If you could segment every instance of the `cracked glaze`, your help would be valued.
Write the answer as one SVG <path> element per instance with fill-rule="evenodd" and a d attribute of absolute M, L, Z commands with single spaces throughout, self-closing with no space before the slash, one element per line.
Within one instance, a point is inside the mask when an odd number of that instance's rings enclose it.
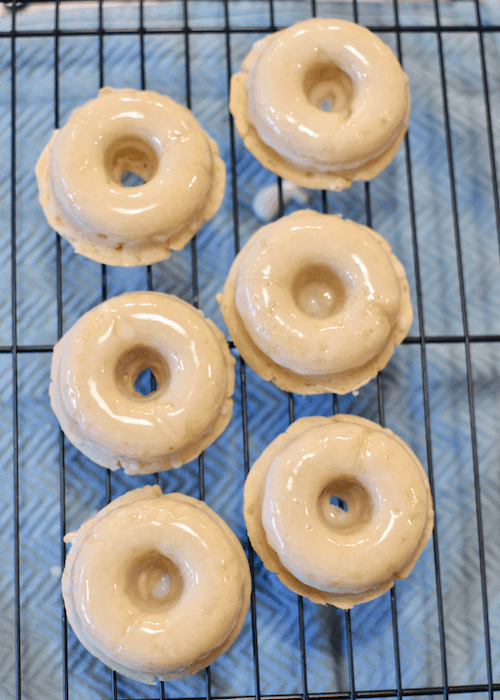
<path fill-rule="evenodd" d="M 269 445 L 252 467 L 246 480 L 244 494 L 244 513 L 251 543 L 269 570 L 275 572 L 283 583 L 293 591 L 317 603 L 334 605 L 345 609 L 380 596 L 394 585 L 394 581 L 409 575 L 429 539 L 434 523 L 432 498 L 427 477 L 416 456 L 404 441 L 388 429 L 361 417 L 340 414 L 330 417 L 310 417 L 298 419 Z"/>
<path fill-rule="evenodd" d="M 221 202 L 225 180 L 225 167 L 218 155 L 217 146 L 204 131 L 189 110 L 165 96 L 149 91 L 103 88 L 97 97 L 74 111 L 63 128 L 56 131 L 41 156 L 36 169 L 40 192 L 40 201 L 50 224 L 71 242 L 76 251 L 101 262 L 118 265 L 148 264 L 168 257 L 171 249 L 181 249 L 206 220 L 212 217 Z M 126 187 L 121 184 L 121 176 L 128 171 L 134 172 L 146 181 L 140 186 Z"/>
<path fill-rule="evenodd" d="M 174 296 L 152 292 L 134 292 L 110 299 L 84 315 L 63 337 L 56 346 L 52 365 L 50 395 L 53 409 L 69 439 L 91 459 L 101 465 L 115 469 L 122 465 L 128 473 L 147 473 L 178 466 L 195 457 L 222 432 L 229 420 L 232 409 L 231 397 L 234 387 L 234 361 L 222 333 L 198 310 Z M 157 380 L 158 388 L 145 397 L 134 390 L 135 378 L 148 367 Z"/>
<path fill-rule="evenodd" d="M 205 504 L 193 498 L 176 493 L 163 495 L 159 486 L 149 486 L 132 491 L 117 499 L 73 533 L 67 535 L 64 541 L 72 543 L 62 580 L 63 594 L 70 624 L 85 647 L 110 667 L 129 677 L 148 683 L 185 677 L 208 665 L 230 645 L 238 633 L 248 608 L 251 584 L 247 561 L 240 544 L 228 526 Z"/>
<path fill-rule="evenodd" d="M 370 430 L 354 424 L 346 423 L 311 429 L 289 445 L 273 460 L 266 479 L 262 518 L 268 541 L 288 570 L 301 581 L 324 591 L 359 593 L 386 580 L 409 561 L 421 540 L 426 523 L 428 490 L 410 454 L 390 436 L 377 429 Z M 348 512 L 329 503 L 329 485 L 334 494 L 336 481 L 338 495 L 347 502 Z"/>

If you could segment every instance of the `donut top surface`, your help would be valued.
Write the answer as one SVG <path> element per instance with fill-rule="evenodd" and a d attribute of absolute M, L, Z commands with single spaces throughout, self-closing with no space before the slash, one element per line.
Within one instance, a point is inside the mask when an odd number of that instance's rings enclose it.
<path fill-rule="evenodd" d="M 320 604 L 331 604 L 344 609 L 372 600 L 389 590 L 397 579 L 403 579 L 409 575 L 426 545 L 434 525 L 433 503 L 429 482 L 420 462 L 409 446 L 389 429 L 358 416 L 339 414 L 332 416 L 307 416 L 294 421 L 285 432 L 277 436 L 254 463 L 246 479 L 244 493 L 244 515 L 251 543 L 266 567 L 294 592 Z"/>
<path fill-rule="evenodd" d="M 57 350 L 58 363 L 54 364 L 51 391 L 54 409 L 74 434 L 76 425 L 87 442 L 91 440 L 126 463 L 126 456 L 134 455 L 155 470 L 155 460 L 170 455 L 175 461 L 175 455 L 210 432 L 221 411 L 230 414 L 232 403 L 226 398 L 232 394 L 234 382 L 233 360 L 221 333 L 201 312 L 177 297 L 155 292 L 135 292 L 112 298 L 83 315 L 61 340 Z M 146 368 L 150 369 L 157 382 L 157 388 L 145 397 L 135 390 L 134 383 L 138 374 Z"/>
<path fill-rule="evenodd" d="M 172 232 L 180 229 L 188 218 L 192 218 L 205 200 L 210 187 L 210 176 L 212 169 L 212 156 L 205 134 L 190 111 L 167 97 L 154 92 L 103 88 L 98 97 L 74 111 L 55 139 L 52 162 L 53 174 L 60 201 L 65 201 L 67 214 L 75 219 L 84 230 L 119 229 L 121 236 L 136 237 L 138 225 L 144 232 L 161 231 L 165 223 L 164 201 L 168 200 L 169 216 Z M 136 187 L 121 187 L 121 176 L 130 168 L 141 171 L 146 184 Z M 140 156 L 142 147 L 148 151 Z"/>
<path fill-rule="evenodd" d="M 168 257 L 170 249 L 181 249 L 206 220 L 212 217 L 222 200 L 225 180 L 225 167 L 218 155 L 217 145 L 202 128 L 189 109 L 156 92 L 104 87 L 98 96 L 73 111 L 65 125 L 56 131 L 41 156 L 36 170 L 40 189 L 40 200 L 51 225 L 71 242 L 77 251 L 101 262 L 120 265 L 148 264 Z M 122 176 L 127 172 L 136 173 L 144 182 L 140 185 L 129 187 L 122 185 Z"/>
<path fill-rule="evenodd" d="M 127 493 L 111 503 L 75 533 L 68 533 L 65 540 L 72 543 L 62 580 L 63 593 L 70 621 L 81 641 L 99 658 L 121 672 L 149 683 L 156 678 L 183 677 L 205 666 L 224 649 L 226 640 L 238 632 L 248 607 L 250 588 L 248 565 L 240 544 L 228 526 L 205 503 L 176 492 L 163 495 L 159 486 L 148 486 Z"/>
<path fill-rule="evenodd" d="M 288 570 L 302 582 L 324 591 L 358 593 L 389 579 L 412 559 L 426 530 L 429 500 L 427 480 L 414 454 L 388 431 L 376 426 L 349 422 L 346 415 L 346 421 L 312 428 L 287 444 L 271 463 L 266 479 L 262 513 L 262 520 L 268 541 Z M 347 503 L 347 512 L 330 502 L 333 494 Z"/>
<path fill-rule="evenodd" d="M 269 35 L 257 41 L 243 62 L 241 72 L 232 77 L 230 107 L 246 146 L 264 165 L 284 178 L 305 186 L 336 190 L 348 187 L 354 179 L 368 180 L 375 176 L 392 160 L 406 132 L 410 108 L 410 96 L 407 78 L 392 50 L 371 31 L 355 23 L 337 19 L 313 18 Z"/>
<path fill-rule="evenodd" d="M 399 319 L 400 301 L 399 278 L 405 274 L 400 264 L 379 242 L 380 237 L 368 228 L 334 215 L 325 215 L 310 211 L 300 211 L 262 228 L 242 250 L 236 288 L 236 305 L 241 318 L 253 342 L 278 365 L 304 375 L 322 375 L 362 366 L 377 354 L 386 344 L 394 327 L 399 323 L 408 323 Z"/>

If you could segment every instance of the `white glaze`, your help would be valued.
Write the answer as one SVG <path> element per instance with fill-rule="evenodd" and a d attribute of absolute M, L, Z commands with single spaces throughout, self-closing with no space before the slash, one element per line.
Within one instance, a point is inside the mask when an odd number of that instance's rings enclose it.
<path fill-rule="evenodd" d="M 247 561 L 240 544 L 228 526 L 201 501 L 179 494 L 162 495 L 159 485 L 135 490 L 117 499 L 79 529 L 77 533 L 69 533 L 64 540 L 72 543 L 62 580 L 63 595 L 70 623 L 82 643 L 107 665 L 125 675 L 147 683 L 184 677 L 205 667 L 227 649 L 239 632 L 249 605 L 251 583 Z"/>
<path fill-rule="evenodd" d="M 389 430 L 365 419 L 346 415 L 338 415 L 330 418 L 315 417 L 300 419 L 271 443 L 251 469 L 245 485 L 245 518 L 251 542 L 268 569 L 276 572 L 286 586 L 316 602 L 328 603 L 345 608 L 381 595 L 394 584 L 394 579 L 407 577 L 425 546 L 433 527 L 432 499 L 427 478 L 416 456 L 406 444 Z M 347 512 L 329 502 L 333 494 L 347 503 Z"/>
<path fill-rule="evenodd" d="M 262 517 L 268 541 L 286 568 L 298 579 L 321 590 L 339 592 L 362 592 L 387 579 L 406 564 L 418 546 L 426 524 L 427 502 L 427 488 L 411 456 L 401 445 L 379 429 L 369 430 L 358 425 L 344 423 L 311 429 L 289 444 L 272 462 L 266 480 Z M 347 502 L 348 512 L 330 504 L 329 484 L 340 482 L 333 492 Z"/>
<path fill-rule="evenodd" d="M 367 228 L 334 216 L 310 212 L 305 216 L 283 219 L 274 226 L 256 235 L 239 268 L 236 296 L 236 305 L 245 326 L 256 345 L 276 363 L 301 374 L 321 374 L 344 371 L 365 364 L 385 345 L 396 320 L 400 302 L 399 282 L 388 255 L 370 234 Z M 340 309 L 336 311 L 334 291 L 324 287 L 333 311 L 324 318 L 307 314 L 298 306 L 293 293 L 294 279 L 308 266 L 315 268 L 325 267 L 332 271 L 344 289 L 345 299 Z M 312 315 L 321 304 L 320 290 L 309 284 L 311 291 L 303 303 Z"/>
<path fill-rule="evenodd" d="M 258 219 L 265 222 L 270 222 L 278 218 L 280 195 L 278 186 L 276 183 L 263 188 L 259 191 L 254 198 L 252 205 L 253 210 Z M 307 205 L 308 201 L 308 195 L 306 191 L 287 181 L 281 182 L 281 194 L 284 206 L 293 201 L 303 207 Z"/>
<path fill-rule="evenodd" d="M 216 145 L 204 131 L 188 109 L 155 92 L 102 88 L 98 96 L 73 112 L 64 127 L 56 132 L 40 158 L 36 171 L 40 192 L 40 199 L 49 223 L 72 243 L 77 251 L 97 261 L 118 265 L 148 264 L 168 257 L 171 249 L 181 249 L 207 219 L 211 218 L 220 205 L 225 181 L 225 169 Z M 133 187 L 122 186 L 121 177 L 127 171 L 135 172 L 146 180 L 144 185 Z"/>
<path fill-rule="evenodd" d="M 304 186 L 338 190 L 348 187 L 354 179 L 368 180 L 380 172 L 392 159 L 406 132 L 410 103 L 407 79 L 391 49 L 368 29 L 344 20 L 315 18 L 301 22 L 258 41 L 244 61 L 241 72 L 232 78 L 230 107 L 246 146 L 267 167 L 283 177 Z M 332 111 L 323 111 L 319 106 L 328 100 L 333 103 Z"/>
<path fill-rule="evenodd" d="M 385 241 L 371 229 L 333 215 L 325 215 L 310 211 L 299 211 L 257 231 L 238 255 L 231 269 L 223 294 L 219 299 L 224 318 L 234 341 L 245 360 L 260 374 L 284 389 L 301 393 L 319 393 L 326 391 L 345 393 L 363 385 L 387 364 L 395 345 L 402 341 L 409 329 L 412 317 L 407 280 L 403 269 Z"/>
<path fill-rule="evenodd" d="M 194 458 L 221 433 L 230 419 L 232 408 L 231 396 L 234 388 L 234 361 L 222 333 L 198 310 L 176 297 L 155 292 L 135 292 L 113 298 L 85 314 L 64 336 L 55 347 L 52 367 L 51 404 L 68 438 L 93 461 L 112 469 L 122 466 L 128 473 L 147 473 L 178 466 Z M 134 382 L 139 373 L 149 367 L 159 383 L 157 390 L 145 397 L 135 392 Z"/>

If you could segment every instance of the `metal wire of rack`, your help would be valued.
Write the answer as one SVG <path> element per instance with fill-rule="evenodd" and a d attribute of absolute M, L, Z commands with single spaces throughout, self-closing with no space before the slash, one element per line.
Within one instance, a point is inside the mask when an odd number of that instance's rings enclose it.
<path fill-rule="evenodd" d="M 359 687 L 352 613 L 342 613 L 341 627 L 344 640 L 340 643 L 348 684 L 345 690 L 316 684 L 312 691 L 307 674 L 312 653 L 303 600 L 299 597 L 295 604 L 299 689 L 295 692 L 265 692 L 262 674 L 262 639 L 265 636 L 259 623 L 259 589 L 255 584 L 249 617 L 250 671 L 254 691 L 215 693 L 209 668 L 204 675 L 203 691 L 181 696 L 191 700 L 214 697 L 255 697 L 256 700 L 349 699 L 486 693 L 491 700 L 500 684 L 495 678 L 499 637 L 496 624 L 492 627 L 492 579 L 487 572 L 487 558 L 492 556 L 483 531 L 484 492 L 481 491 L 481 469 L 477 439 L 477 401 L 471 346 L 476 344 L 494 345 L 500 341 L 500 332 L 470 332 L 451 121 L 453 108 L 449 105 L 444 38 L 447 35 L 472 35 L 478 44 L 496 236 L 500 239 L 500 208 L 495 154 L 495 114 L 492 108 L 491 65 L 488 66 L 485 35 L 500 35 L 500 25 L 483 23 L 480 0 L 468 3 L 473 10 L 474 22 L 443 24 L 441 0 L 432 0 L 434 23 L 402 23 L 400 20 L 402 0 L 392 0 L 394 22 L 370 27 L 382 36 L 395 36 L 395 51 L 405 67 L 404 34 L 431 34 L 437 39 L 438 75 L 434 79 L 440 83 L 452 215 L 453 239 L 456 253 L 461 332 L 426 334 L 419 227 L 414 192 L 416 191 L 414 150 L 409 136 L 403 144 L 418 331 L 406 339 L 404 346 L 416 346 L 421 373 L 420 382 L 427 472 L 436 499 L 433 414 L 428 364 L 429 346 L 458 345 L 464 354 L 474 508 L 477 530 L 478 561 L 483 637 L 481 643 L 484 681 L 460 684 L 450 681 L 448 646 L 451 643 L 446 619 L 442 575 L 441 529 L 439 506 L 432 542 L 433 577 L 436 596 L 435 614 L 439 640 L 440 682 L 418 687 L 405 682 L 401 658 L 401 609 L 398 604 L 398 587 L 390 591 L 390 618 L 393 638 L 391 684 Z M 181 26 L 156 28 L 144 23 L 145 2 L 138 1 L 139 22 L 136 29 L 109 29 L 104 26 L 105 0 L 98 0 L 98 29 L 65 29 L 60 26 L 60 12 L 65 0 L 55 0 L 55 27 L 49 30 L 18 29 L 19 3 L 11 3 L 12 29 L 0 32 L 2 46 L 10 42 L 10 134 L 11 342 L 0 346 L 0 355 L 10 359 L 12 426 L 13 547 L 12 545 L 14 664 L 9 672 L 14 681 L 4 697 L 21 699 L 35 696 L 33 688 L 26 690 L 23 634 L 22 469 L 26 457 L 20 453 L 20 405 L 24 412 L 27 400 L 20 396 L 20 366 L 22 355 L 51 353 L 54 343 L 19 342 L 18 286 L 20 277 L 17 261 L 18 213 L 18 143 L 16 130 L 19 120 L 17 91 L 18 90 L 18 41 L 44 36 L 52 39 L 54 52 L 53 90 L 54 129 L 60 126 L 60 73 L 59 73 L 61 41 L 64 36 L 89 36 L 97 39 L 100 88 L 106 84 L 104 43 L 112 35 L 131 35 L 139 38 L 140 89 L 148 87 L 149 72 L 145 56 L 145 41 L 148 36 L 173 35 L 184 43 L 185 105 L 192 107 L 191 37 L 198 35 L 222 36 L 226 73 L 223 79 L 227 86 L 233 70 L 234 40 L 245 34 L 262 35 L 277 30 L 282 24 L 276 19 L 280 0 L 268 0 L 269 21 L 266 25 L 235 26 L 231 20 L 232 0 L 218 1 L 223 14 L 222 27 L 190 26 L 190 14 L 195 0 L 183 0 Z M 230 117 L 228 134 L 228 200 L 230 204 L 234 255 L 240 248 L 242 218 L 246 215 L 239 180 L 237 135 Z M 255 390 L 248 386 L 248 372 L 242 360 L 237 365 L 240 393 L 234 412 L 238 417 L 244 474 L 251 466 L 251 394 Z M 61 537 L 67 530 L 67 445 L 61 432 L 59 435 L 59 556 L 63 568 L 67 550 Z M 63 606 L 51 612 L 60 616 L 60 661 L 62 665 L 61 697 L 67 700 L 82 696 L 72 695 L 69 631 Z M 55 254 L 57 337 L 62 337 L 65 321 L 63 242 L 55 235 Z M 138 697 L 137 690 L 122 686 L 114 671 L 95 697 Z M 196 305 L 200 304 L 199 265 L 197 238 L 190 244 L 191 300 Z M 373 396 L 381 425 L 386 423 L 386 387 L 383 372 L 378 378 Z M 371 227 L 374 202 L 373 185 L 367 182 L 362 188 L 364 222 Z M 207 496 L 205 464 L 202 454 L 197 464 L 199 498 Z M 109 272 L 105 265 L 100 270 L 101 298 L 106 299 L 109 292 Z M 296 417 L 298 398 L 291 395 L 284 398 L 290 423 Z M 146 697 L 181 697 L 162 683 Z M 156 289 L 155 267 L 147 267 L 142 288 Z M 315 201 L 324 213 L 332 210 L 331 195 L 324 192 Z M 115 476 L 108 471 L 104 483 L 106 502 L 111 501 Z M 359 21 L 361 1 L 352 0 L 352 20 Z M 251 549 L 248 551 L 252 578 L 256 582 L 256 563 Z M 318 14 L 319 2 L 306 3 L 311 16 Z M 340 399 L 330 398 L 331 411 L 338 412 Z M 285 212 L 280 180 L 280 216 Z M 329 16 L 335 16 L 335 3 L 330 3 Z M 479 643 L 476 638 L 466 641 L 471 644 Z"/>

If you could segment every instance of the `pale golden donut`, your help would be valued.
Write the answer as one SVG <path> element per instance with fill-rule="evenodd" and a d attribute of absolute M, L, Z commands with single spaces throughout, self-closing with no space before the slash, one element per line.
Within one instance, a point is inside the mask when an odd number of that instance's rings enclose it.
<path fill-rule="evenodd" d="M 215 214 L 222 200 L 225 182 L 225 166 L 218 154 L 217 145 L 205 132 L 188 109 L 155 92 L 126 89 L 117 90 L 108 87 L 100 90 L 99 96 L 74 111 L 63 128 L 56 131 L 40 157 L 36 169 L 41 202 L 49 224 L 72 244 L 77 252 L 101 263 L 126 266 L 150 264 L 169 257 L 170 251 L 182 249 L 205 222 Z M 145 185 L 125 188 L 120 180 L 127 170 L 133 172 L 145 179 Z"/>
<path fill-rule="evenodd" d="M 65 434 L 76 447 L 97 464 L 114 470 L 122 466 L 128 474 L 149 473 L 180 466 L 196 457 L 221 434 L 230 420 L 234 385 L 234 362 L 223 334 L 202 312 L 174 296 L 153 292 L 133 292 L 110 299 L 83 315 L 55 346 L 52 363 L 50 392 L 51 404 Z M 134 391 L 134 383 L 139 374 L 149 368 L 157 380 L 158 388 L 146 397 Z"/>
<path fill-rule="evenodd" d="M 230 106 L 237 128 L 247 147 L 264 166 L 286 179 L 306 187 L 333 190 L 348 188 L 354 180 L 370 180 L 389 164 L 399 147 L 406 132 L 410 109 L 410 96 L 407 78 L 391 49 L 368 29 L 345 20 L 316 18 L 301 22 L 259 40 L 244 60 L 241 71 L 231 78 Z M 321 109 L 330 105 L 329 112 Z"/>
<path fill-rule="evenodd" d="M 227 524 L 204 503 L 188 496 L 176 493 L 163 495 L 159 486 L 146 486 L 119 497 L 82 525 L 76 533 L 68 533 L 64 540 L 72 544 L 62 577 L 62 589 L 68 619 L 76 635 L 87 650 L 112 669 L 128 677 L 150 684 L 158 680 L 168 681 L 183 678 L 208 666 L 233 643 L 241 628 L 249 606 L 251 585 L 248 563 L 240 543 Z"/>
<path fill-rule="evenodd" d="M 434 520 L 432 501 L 428 480 L 416 456 L 406 444 L 391 431 L 368 420 L 349 415 L 338 415 L 330 418 L 312 417 L 299 419 L 271 443 L 252 467 L 245 483 L 244 510 L 250 541 L 267 568 L 277 574 L 281 581 L 293 591 L 315 602 L 345 608 L 373 599 L 392 587 L 395 580 L 408 576 L 430 537 Z M 334 494 L 347 504 L 347 512 L 329 501 Z"/>
<path fill-rule="evenodd" d="M 285 390 L 306 394 L 328 392 L 347 393 L 368 382 L 387 364 L 396 345 L 404 339 L 411 324 L 412 314 L 408 285 L 404 270 L 385 240 L 371 229 L 335 215 L 326 215 L 307 210 L 296 212 L 262 228 L 247 242 L 233 263 L 222 294 L 218 298 L 224 318 L 232 338 L 243 358 L 261 376 Z"/>

